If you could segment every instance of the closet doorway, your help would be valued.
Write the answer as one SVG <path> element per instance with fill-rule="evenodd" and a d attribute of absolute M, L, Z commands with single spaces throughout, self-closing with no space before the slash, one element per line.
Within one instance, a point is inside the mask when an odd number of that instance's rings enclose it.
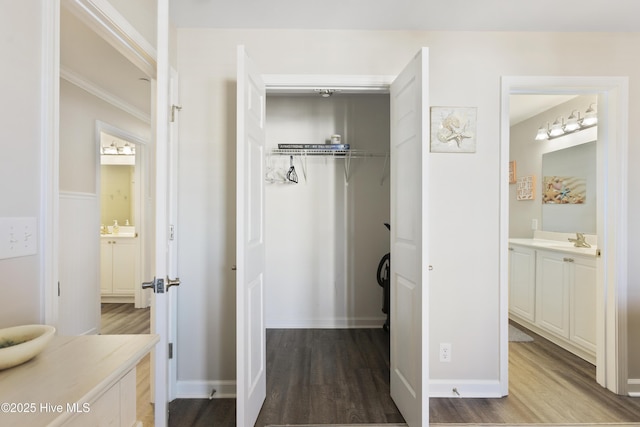
<path fill-rule="evenodd" d="M 423 124 L 427 115 L 427 50 L 423 49 L 391 84 L 360 78 L 360 84 L 347 84 L 338 77 L 321 78 L 321 82 L 297 84 L 274 78 L 275 83 L 304 90 L 326 89 L 346 91 L 347 87 L 388 89 L 390 94 L 390 194 L 391 252 L 397 261 L 392 263 L 391 308 L 391 395 L 409 426 L 424 425 L 428 420 L 428 383 L 424 378 L 428 362 L 425 349 L 428 344 L 426 322 L 427 293 L 421 290 L 427 287 L 426 254 L 423 236 L 427 233 L 426 202 L 426 157 Z M 256 419 L 266 395 L 265 334 L 271 269 L 267 265 L 267 222 L 265 180 L 269 147 L 265 92 L 280 89 L 269 85 L 245 53 L 243 47 L 239 47 L 238 78 L 237 230 L 237 425 L 252 425 Z M 289 157 L 289 169 L 294 168 L 299 179 L 312 179 L 311 171 L 331 178 L 324 191 L 333 186 L 333 200 L 323 218 L 317 218 L 306 226 L 320 228 L 323 220 L 348 230 L 344 212 L 348 212 L 349 197 L 342 192 L 336 201 L 336 168 L 331 166 L 323 172 L 314 166 L 298 164 Z M 356 302 L 344 297 L 345 287 L 340 287 L 340 282 L 349 283 L 344 277 L 334 275 L 331 281 L 322 284 L 333 299 L 334 322 L 337 315 L 346 322 L 349 305 Z M 321 239 L 326 248 L 336 250 L 337 238 L 326 235 Z M 344 171 L 344 180 L 354 179 L 353 162 Z M 345 242 L 337 251 L 343 258 L 348 255 L 348 246 Z M 344 273 L 345 268 L 333 259 L 335 272 Z M 295 204 L 288 199 L 284 207 L 295 211 Z M 335 128 L 344 116 L 340 115 L 332 124 Z M 343 218 L 336 221 L 337 211 Z M 395 304 L 403 310 L 393 310 Z M 372 283 L 376 274 L 372 271 Z M 321 313 L 322 305 L 315 313 Z M 328 319 L 330 315 L 322 313 Z"/>

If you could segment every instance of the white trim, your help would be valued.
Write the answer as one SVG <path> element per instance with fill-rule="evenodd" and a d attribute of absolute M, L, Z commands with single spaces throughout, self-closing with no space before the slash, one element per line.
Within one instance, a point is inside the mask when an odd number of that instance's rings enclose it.
<path fill-rule="evenodd" d="M 267 93 L 300 93 L 313 94 L 315 89 L 337 89 L 345 93 L 389 93 L 389 87 L 395 78 L 395 76 L 363 75 L 306 75 L 266 74 L 262 76 L 266 87 Z"/>
<path fill-rule="evenodd" d="M 39 222 L 40 234 L 40 285 L 42 298 L 41 311 L 41 316 L 44 322 L 50 325 L 56 325 L 58 321 L 58 292 L 59 262 L 58 252 L 59 240 L 58 236 L 59 232 L 58 220 L 59 214 L 59 160 L 59 83 L 60 21 L 60 0 L 43 2 L 43 22 L 41 38 L 42 50 L 42 77 L 41 108 L 42 126 L 41 130 L 40 185 L 40 217 Z"/>
<path fill-rule="evenodd" d="M 300 319 L 267 321 L 266 329 L 334 329 L 357 328 L 363 328 L 368 329 L 381 328 L 387 318 L 383 317 L 360 317 L 338 318 L 332 317 L 330 318 Z"/>
<path fill-rule="evenodd" d="M 212 390 L 216 390 L 213 396 L 214 399 L 225 398 L 236 398 L 236 380 L 218 380 L 216 381 L 178 381 L 176 385 L 177 391 L 177 398 L 190 399 L 210 398 L 211 396 Z"/>
<path fill-rule="evenodd" d="M 606 142 L 598 145 L 598 161 L 600 193 L 605 195 L 598 208 L 598 247 L 604 248 L 598 270 L 597 337 L 596 376 L 598 383 L 618 394 L 626 394 L 627 378 L 627 266 L 628 262 L 627 245 L 627 181 L 628 77 L 502 77 L 500 189 L 500 315 L 501 356 L 500 369 L 502 385 L 508 388 L 508 341 L 504 332 L 508 324 L 508 241 L 509 197 L 508 172 L 509 150 L 509 94 L 590 94 L 597 93 L 599 97 L 598 112 L 599 119 L 598 139 Z M 604 218 L 608 218 L 608 222 L 604 224 Z"/>
<path fill-rule="evenodd" d="M 64 0 L 64 6 L 99 35 L 148 76 L 156 78 L 157 52 L 153 45 L 148 41 L 106 0 Z"/>
<path fill-rule="evenodd" d="M 464 380 L 460 381 L 450 380 L 429 380 L 429 398 L 499 398 L 503 397 L 502 392 L 502 387 L 499 380 Z M 453 390 L 455 389 L 458 394 Z"/>
<path fill-rule="evenodd" d="M 640 379 L 629 379 L 627 383 L 627 387 L 628 395 L 631 397 L 640 397 Z"/>
<path fill-rule="evenodd" d="M 113 106 L 137 118 L 145 123 L 150 124 L 151 120 L 150 114 L 145 112 L 116 96 L 94 83 L 88 80 L 71 70 L 61 66 L 60 69 L 60 77 L 72 84 L 96 97 Z"/>
<path fill-rule="evenodd" d="M 100 120 L 96 120 L 96 139 L 98 144 L 97 148 L 99 148 L 100 140 L 100 132 L 104 132 L 121 139 L 137 144 L 145 146 L 149 144 L 149 140 L 146 139 L 140 136 L 107 123 Z"/>
<path fill-rule="evenodd" d="M 98 197 L 98 195 L 93 193 L 79 192 L 60 191 L 59 194 L 59 198 L 61 199 L 80 200 L 96 200 Z"/>

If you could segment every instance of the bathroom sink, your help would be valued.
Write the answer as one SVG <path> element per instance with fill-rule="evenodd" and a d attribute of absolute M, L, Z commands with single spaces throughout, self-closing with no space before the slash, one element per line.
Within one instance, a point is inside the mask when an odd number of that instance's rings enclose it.
<path fill-rule="evenodd" d="M 107 233 L 101 233 L 101 237 L 137 237 L 137 234 L 135 230 L 135 226 L 119 226 L 115 233 L 113 226 L 107 226 Z"/>
<path fill-rule="evenodd" d="M 55 328 L 48 325 L 23 325 L 4 329 L 0 329 L 0 370 L 8 369 L 26 362 L 38 355 L 47 345 L 53 337 L 55 333 Z"/>

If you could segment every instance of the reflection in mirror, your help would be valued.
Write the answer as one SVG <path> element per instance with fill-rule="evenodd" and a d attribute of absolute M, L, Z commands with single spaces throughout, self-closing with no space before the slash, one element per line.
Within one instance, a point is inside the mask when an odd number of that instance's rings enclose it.
<path fill-rule="evenodd" d="M 542 227 L 544 231 L 597 234 L 596 215 L 596 141 L 586 143 L 547 153 L 542 156 Z"/>
<path fill-rule="evenodd" d="M 134 197 L 135 193 L 135 144 L 116 137 L 104 132 L 100 132 L 101 162 L 101 218 L 102 230 L 106 230 L 106 227 L 134 225 L 135 211 Z"/>

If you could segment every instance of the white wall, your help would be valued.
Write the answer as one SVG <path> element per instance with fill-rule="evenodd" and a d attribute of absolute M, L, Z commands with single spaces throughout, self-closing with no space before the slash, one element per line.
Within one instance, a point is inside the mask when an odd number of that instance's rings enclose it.
<path fill-rule="evenodd" d="M 99 143 L 96 139 L 96 119 L 131 133 L 144 140 L 151 140 L 151 129 L 149 124 L 144 122 L 85 91 L 61 78 L 60 89 L 60 190 L 64 192 L 76 192 L 96 194 L 98 190 L 96 182 L 99 162 L 98 151 Z"/>
<path fill-rule="evenodd" d="M 60 295 L 58 302 L 60 307 L 58 330 L 67 335 L 99 332 L 100 326 L 99 258 L 100 254 L 99 227 L 101 222 L 100 197 L 97 181 L 100 169 L 99 158 L 99 143 L 96 130 L 96 120 L 102 121 L 146 140 L 150 140 L 151 126 L 64 80 L 60 81 L 60 143 L 59 156 L 60 168 L 59 273 Z"/>
<path fill-rule="evenodd" d="M 0 8 L 0 55 L 3 59 L 2 74 L 0 81 L 0 91 L 3 101 L 0 107 L 2 122 L 0 129 L 0 168 L 2 176 L 0 180 L 0 217 L 40 217 L 41 159 L 43 88 L 40 83 L 44 80 L 43 69 L 43 12 L 45 8 L 41 1 L 16 2 L 9 0 L 1 0 Z M 41 308 L 43 297 L 41 293 L 40 262 L 41 248 L 38 248 L 38 255 L 0 260 L 0 270 L 2 297 L 0 301 L 0 328 L 27 323 L 39 323 L 45 319 Z"/>
<path fill-rule="evenodd" d="M 345 158 L 306 157 L 307 180 L 304 176 L 304 159 L 296 155 L 293 163 L 299 179 L 299 184 L 268 184 L 265 191 L 266 207 L 266 324 L 268 328 L 312 327 L 381 327 L 386 316 L 382 313 L 382 289 L 376 282 L 376 270 L 380 258 L 389 251 L 389 233 L 383 224 L 389 221 L 389 183 L 387 166 L 385 184 L 381 185 L 385 158 L 351 159 L 348 184 L 345 179 Z M 277 148 L 277 143 L 303 143 L 322 144 L 334 133 L 342 135 L 342 142 L 351 144 L 351 149 L 389 153 L 389 95 L 347 95 L 337 94 L 330 98 L 291 96 L 267 96 L 267 148 Z M 268 165 L 278 174 L 286 174 L 290 164 L 290 156 L 270 156 Z"/>
<path fill-rule="evenodd" d="M 235 276 L 231 273 L 235 250 L 235 97 L 236 45 L 243 44 L 265 74 L 363 74 L 396 75 L 422 45 L 430 48 L 430 99 L 433 106 L 474 106 L 478 108 L 477 153 L 432 155 L 431 194 L 431 290 L 431 377 L 454 384 L 470 381 L 488 385 L 499 379 L 498 325 L 500 312 L 498 286 L 499 266 L 499 168 L 501 75 L 630 75 L 630 117 L 640 113 L 640 86 L 633 83 L 640 77 L 640 64 L 631 56 L 616 52 L 633 52 L 640 41 L 640 35 L 630 33 L 612 34 L 379 31 L 225 30 L 178 29 L 178 62 L 181 79 L 181 140 L 180 163 L 180 276 L 186 286 L 181 287 L 179 313 L 179 381 L 209 382 L 235 380 Z M 629 331 L 640 329 L 640 266 L 629 263 Z M 640 216 L 640 169 L 629 169 L 629 219 Z M 640 339 L 630 332 L 630 377 L 640 379 Z M 437 343 L 452 342 L 452 362 L 438 363 Z M 630 242 L 640 238 L 640 222 L 629 222 Z M 638 144 L 629 144 L 629 163 L 640 160 Z M 629 136 L 640 133 L 640 123 L 630 122 Z M 640 249 L 631 244 L 628 259 L 638 259 Z"/>

